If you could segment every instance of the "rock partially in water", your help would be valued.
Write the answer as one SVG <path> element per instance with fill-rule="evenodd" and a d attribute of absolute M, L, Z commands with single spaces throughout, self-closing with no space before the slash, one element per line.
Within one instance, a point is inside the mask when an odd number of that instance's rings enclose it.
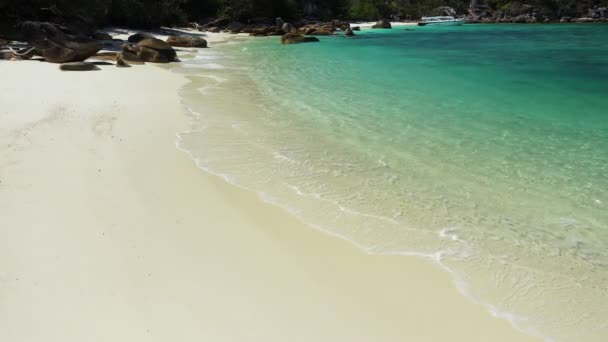
<path fill-rule="evenodd" d="M 389 20 L 384 19 L 379 21 L 370 28 L 375 29 L 390 29 L 392 28 L 391 24 Z"/>
<path fill-rule="evenodd" d="M 175 50 L 167 43 L 159 39 L 153 38 L 155 39 L 145 39 L 139 42 L 136 46 L 137 51 L 137 55 L 145 62 L 160 63 L 165 63 L 174 62 L 178 61 L 177 54 Z"/>
<path fill-rule="evenodd" d="M 294 33 L 290 33 L 283 35 L 281 38 L 281 43 L 284 44 L 293 44 L 304 43 L 315 42 L 319 42 L 319 39 L 315 37 L 306 37 L 300 34 Z"/>

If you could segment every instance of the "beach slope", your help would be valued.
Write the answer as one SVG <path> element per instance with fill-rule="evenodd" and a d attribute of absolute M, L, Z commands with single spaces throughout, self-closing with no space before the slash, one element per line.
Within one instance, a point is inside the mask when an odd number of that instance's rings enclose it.
<path fill-rule="evenodd" d="M 0 177 L 0 341 L 13 341 L 474 341 L 534 341 L 531 337 L 517 331 L 506 321 L 494 317 L 483 307 L 472 303 L 458 292 L 448 274 L 424 260 L 405 257 L 368 256 L 344 241 L 317 232 L 280 209 L 260 201 L 254 194 L 237 188 L 196 168 L 189 156 L 175 148 L 176 135 L 187 123 L 177 92 L 187 81 L 166 69 L 150 65 L 121 69 L 109 66 L 90 73 L 60 72 L 56 65 L 33 61 L 25 62 L 0 62 Z"/>

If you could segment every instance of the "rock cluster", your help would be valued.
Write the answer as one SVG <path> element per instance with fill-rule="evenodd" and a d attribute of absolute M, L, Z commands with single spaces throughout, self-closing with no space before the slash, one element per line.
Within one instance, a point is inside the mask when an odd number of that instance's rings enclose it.
<path fill-rule="evenodd" d="M 307 37 L 301 34 L 295 33 L 287 33 L 281 37 L 281 43 L 284 44 L 291 44 L 304 43 L 315 42 L 319 42 L 319 39 L 315 37 Z"/>
<path fill-rule="evenodd" d="M 171 36 L 167 38 L 167 43 L 173 47 L 184 47 L 203 48 L 207 48 L 207 42 L 204 38 L 189 36 Z"/>
<path fill-rule="evenodd" d="M 47 62 L 56 63 L 81 62 L 94 55 L 103 47 L 100 42 L 88 37 L 70 32 L 65 28 L 55 24 L 39 22 L 23 22 L 18 26 L 24 41 L 34 48 L 34 54 L 38 55 L 44 58 Z"/>
<path fill-rule="evenodd" d="M 121 53 L 119 55 L 122 60 L 128 63 L 142 63 L 146 62 L 157 63 L 166 63 L 179 61 L 176 52 L 169 43 L 168 43 L 156 38 L 146 38 L 134 45 L 130 44 L 123 44 Z"/>
<path fill-rule="evenodd" d="M 587 10 L 587 13 L 577 18 L 566 16 L 559 17 L 545 8 L 540 8 L 524 3 L 511 3 L 511 5 L 500 10 L 492 10 L 486 1 L 477 0 L 473 0 L 470 4 L 466 21 L 469 23 L 533 23 L 556 22 L 608 22 L 608 7 L 596 6 Z"/>
<path fill-rule="evenodd" d="M 329 22 L 309 21 L 304 20 L 292 23 L 287 22 L 280 18 L 273 20 L 266 18 L 261 18 L 253 19 L 247 24 L 236 21 L 229 21 L 224 18 L 211 21 L 205 24 L 191 24 L 190 27 L 197 27 L 200 31 L 215 32 L 246 33 L 252 36 L 260 37 L 267 36 L 282 36 L 289 33 L 297 33 L 303 35 L 333 35 L 337 30 L 345 31 L 350 29 L 350 23 L 345 21 L 335 20 Z"/>

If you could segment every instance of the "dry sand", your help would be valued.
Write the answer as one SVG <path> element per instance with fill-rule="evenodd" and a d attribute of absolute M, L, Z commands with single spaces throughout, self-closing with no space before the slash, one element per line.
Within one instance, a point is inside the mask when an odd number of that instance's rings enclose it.
<path fill-rule="evenodd" d="M 187 81 L 164 68 L 150 65 L 119 69 L 109 65 L 96 72 L 60 72 L 56 65 L 32 61 L 26 62 L 0 62 L 0 287 L 0 341 L 15 342 L 42 341 L 408 341 L 536 341 L 512 328 L 508 322 L 493 317 L 482 307 L 467 300 L 454 287 L 449 275 L 426 261 L 418 258 L 369 256 L 344 241 L 323 234 L 304 225 L 280 209 L 260 201 L 253 193 L 239 189 L 197 169 L 191 159 L 175 147 L 176 133 L 184 129 L 187 123 L 176 91 Z"/>

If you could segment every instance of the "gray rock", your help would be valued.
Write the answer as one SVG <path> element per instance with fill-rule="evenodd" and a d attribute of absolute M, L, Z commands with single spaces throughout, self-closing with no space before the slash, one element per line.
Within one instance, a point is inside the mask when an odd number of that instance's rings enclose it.
<path fill-rule="evenodd" d="M 60 65 L 60 69 L 64 71 L 89 71 L 100 70 L 98 66 L 92 63 L 84 62 L 72 62 L 68 63 L 65 63 Z"/>

